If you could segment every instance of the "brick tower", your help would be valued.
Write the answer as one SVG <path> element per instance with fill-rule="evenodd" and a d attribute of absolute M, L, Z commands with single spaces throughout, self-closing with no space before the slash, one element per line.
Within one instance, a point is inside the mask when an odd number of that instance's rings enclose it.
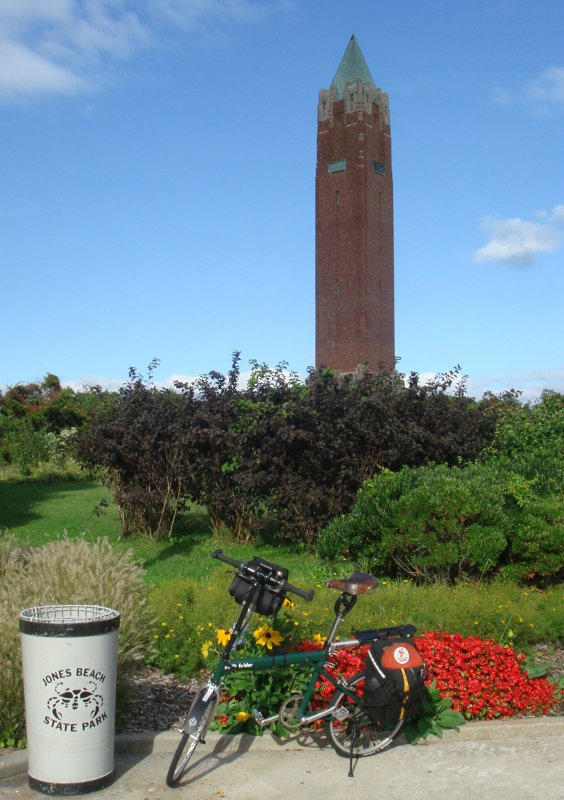
<path fill-rule="evenodd" d="M 360 364 L 366 364 L 371 371 L 394 367 L 394 274 L 393 251 L 393 198 L 390 121 L 387 95 L 376 87 L 356 39 L 352 36 L 329 90 L 322 89 L 319 96 L 316 181 L 316 367 L 326 366 L 340 372 L 352 372 Z"/>

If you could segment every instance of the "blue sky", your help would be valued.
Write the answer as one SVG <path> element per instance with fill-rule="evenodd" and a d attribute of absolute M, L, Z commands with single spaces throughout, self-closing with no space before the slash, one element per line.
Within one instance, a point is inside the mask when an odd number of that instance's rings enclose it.
<path fill-rule="evenodd" d="M 557 0 L 265 0 L 0 0 L 0 261 L 2 304 L 0 386 L 35 380 L 50 371 L 77 389 L 85 383 L 121 384 L 132 365 L 143 371 L 153 357 L 161 359 L 157 377 L 162 382 L 229 367 L 232 350 L 271 365 L 284 360 L 302 376 L 314 361 L 314 190 L 318 91 L 329 86 L 352 33 L 356 35 L 375 82 L 390 95 L 395 203 L 396 343 L 400 371 L 434 375 L 460 363 L 473 395 L 514 387 L 533 399 L 544 386 L 564 392 L 564 4 Z"/>

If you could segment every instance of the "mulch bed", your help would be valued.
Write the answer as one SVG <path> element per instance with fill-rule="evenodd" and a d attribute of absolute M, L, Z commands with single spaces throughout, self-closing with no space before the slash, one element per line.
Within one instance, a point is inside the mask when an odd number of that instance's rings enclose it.
<path fill-rule="evenodd" d="M 173 675 L 166 675 L 155 669 L 144 669 L 133 677 L 126 710 L 120 717 L 116 725 L 117 732 L 161 731 L 181 728 L 184 723 L 192 697 L 200 681 L 194 678 L 184 683 L 175 679 Z"/>

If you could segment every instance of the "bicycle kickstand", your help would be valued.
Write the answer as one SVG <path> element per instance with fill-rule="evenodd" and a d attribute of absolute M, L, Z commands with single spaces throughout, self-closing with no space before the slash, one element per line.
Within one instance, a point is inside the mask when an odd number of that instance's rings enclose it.
<path fill-rule="evenodd" d="M 353 754 L 355 742 L 359 738 L 360 734 L 357 726 L 353 724 L 351 731 L 350 745 L 349 758 L 349 770 L 348 777 L 352 778 L 354 777 L 353 764 Z"/>

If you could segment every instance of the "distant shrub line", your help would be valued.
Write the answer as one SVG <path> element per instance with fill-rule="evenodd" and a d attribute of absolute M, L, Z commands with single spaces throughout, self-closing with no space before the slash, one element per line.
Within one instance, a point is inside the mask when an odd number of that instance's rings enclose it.
<path fill-rule="evenodd" d="M 122 532 L 156 536 L 171 535 L 177 515 L 189 500 L 207 506 L 214 530 L 226 529 L 239 541 L 274 530 L 277 538 L 313 545 L 321 529 L 336 516 L 348 511 L 362 482 L 384 468 L 396 470 L 407 464 L 414 467 L 435 461 L 450 464 L 471 461 L 493 441 L 498 406 L 493 401 L 476 402 L 466 396 L 457 370 L 423 385 L 413 373 L 406 382 L 395 372 L 372 373 L 364 371 L 342 377 L 327 370 L 312 370 L 304 383 L 285 371 L 285 364 L 272 369 L 255 363 L 248 385 L 240 389 L 239 354 L 235 354 L 228 376 L 213 372 L 192 384 L 177 384 L 177 391 L 158 389 L 134 371 L 109 408 L 94 418 L 83 430 L 78 443 L 78 456 L 89 469 L 98 469 L 113 493 L 120 510 Z"/>
<path fill-rule="evenodd" d="M 521 405 L 513 391 L 497 397 L 487 393 L 479 403 L 467 395 L 458 367 L 423 384 L 416 373 L 406 376 L 393 371 L 373 373 L 360 369 L 346 376 L 312 368 L 304 382 L 282 364 L 272 368 L 255 362 L 247 386 L 241 386 L 240 357 L 236 352 L 227 376 L 213 371 L 191 384 L 177 383 L 175 390 L 156 388 L 152 377 L 158 362 L 152 362 L 146 379 L 132 368 L 128 381 L 113 395 L 94 388 L 83 397 L 61 388 L 56 376 L 48 375 L 42 384 L 12 387 L 0 400 L 0 452 L 6 463 L 18 463 L 25 473 L 46 458 L 66 470 L 74 459 L 109 486 L 118 508 L 122 535 L 139 534 L 153 538 L 172 537 L 178 516 L 193 502 L 207 508 L 213 531 L 241 542 L 255 538 L 304 545 L 329 559 L 349 558 L 380 574 L 425 580 L 488 577 L 501 572 L 522 581 L 551 582 L 561 577 L 564 530 L 564 396 L 549 391 L 534 405 Z"/>

